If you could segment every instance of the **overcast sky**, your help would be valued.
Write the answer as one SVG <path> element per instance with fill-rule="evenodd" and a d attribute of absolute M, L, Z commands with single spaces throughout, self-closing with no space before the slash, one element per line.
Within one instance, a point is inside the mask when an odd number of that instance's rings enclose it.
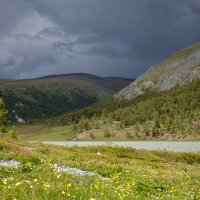
<path fill-rule="evenodd" d="M 135 78 L 146 70 L 151 66 L 157 64 L 165 58 L 174 52 L 193 43 L 200 41 L 200 0 L 96 0 L 0 0 L 0 78 L 31 78 L 51 74 L 55 74 L 81 72 L 94 74 L 104 76 L 121 76 Z"/>

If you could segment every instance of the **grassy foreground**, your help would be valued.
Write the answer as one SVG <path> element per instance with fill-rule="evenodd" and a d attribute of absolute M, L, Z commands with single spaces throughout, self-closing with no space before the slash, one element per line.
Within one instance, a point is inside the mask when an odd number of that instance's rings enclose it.
<path fill-rule="evenodd" d="M 18 169 L 6 167 L 0 167 L 0 197 L 7 200 L 14 199 L 42 199 L 55 199 L 100 200 L 125 199 L 129 200 L 136 199 L 200 199 L 200 153 L 177 153 L 158 151 L 135 150 L 131 148 L 102 147 L 57 147 L 51 145 L 35 144 L 19 142 L 4 138 L 0 140 L 0 160 L 5 160 L 14 159 L 22 163 Z M 62 173 L 54 168 L 55 163 L 64 166 L 72 167 L 97 173 L 103 177 L 103 180 L 97 176 L 79 176 Z"/>

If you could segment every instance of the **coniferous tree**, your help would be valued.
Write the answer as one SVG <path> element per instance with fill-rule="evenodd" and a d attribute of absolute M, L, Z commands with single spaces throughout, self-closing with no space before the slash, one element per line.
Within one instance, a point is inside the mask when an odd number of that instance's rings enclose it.
<path fill-rule="evenodd" d="M 8 112 L 5 107 L 5 106 L 4 102 L 2 98 L 0 98 L 0 136 L 2 136 L 7 132 L 7 128 L 8 118 L 7 119 Z"/>

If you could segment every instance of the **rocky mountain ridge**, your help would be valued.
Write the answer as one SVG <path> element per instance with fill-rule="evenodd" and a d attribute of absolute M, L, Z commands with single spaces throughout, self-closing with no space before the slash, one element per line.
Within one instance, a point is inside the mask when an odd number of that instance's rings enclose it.
<path fill-rule="evenodd" d="M 115 96 L 122 99 L 130 99 L 136 96 L 141 95 L 145 91 L 151 89 L 157 89 L 161 91 L 165 90 L 169 90 L 177 85 L 182 85 L 193 80 L 200 78 L 200 42 L 190 46 L 172 55 L 165 60 L 160 64 L 156 66 L 152 67 L 139 77 L 133 82 L 128 86 L 116 94 Z"/>

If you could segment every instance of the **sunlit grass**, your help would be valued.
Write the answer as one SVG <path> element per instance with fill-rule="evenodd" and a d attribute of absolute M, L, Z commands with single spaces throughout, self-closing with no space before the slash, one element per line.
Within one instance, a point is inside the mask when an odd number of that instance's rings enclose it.
<path fill-rule="evenodd" d="M 91 200 L 98 199 L 191 199 L 200 199 L 199 189 L 200 185 L 200 153 L 179 153 L 139 150 L 129 148 L 105 147 L 55 147 L 50 145 L 36 144 L 32 144 L 4 139 L 0 144 L 0 160 L 5 159 L 15 159 L 21 163 L 21 166 L 17 169 L 5 167 L 0 167 L 0 195 L 1 199 L 87 199 Z M 101 176 L 80 176 L 67 174 L 55 169 L 54 163 L 65 166 L 91 171 Z"/>
<path fill-rule="evenodd" d="M 73 139 L 74 135 L 72 130 L 72 126 L 67 126 L 53 127 L 46 125 L 38 124 L 40 125 L 25 125 L 17 126 L 17 132 L 19 137 L 25 140 L 34 141 L 32 140 L 45 141 L 45 140 L 52 141 L 62 141 L 69 140 Z"/>

